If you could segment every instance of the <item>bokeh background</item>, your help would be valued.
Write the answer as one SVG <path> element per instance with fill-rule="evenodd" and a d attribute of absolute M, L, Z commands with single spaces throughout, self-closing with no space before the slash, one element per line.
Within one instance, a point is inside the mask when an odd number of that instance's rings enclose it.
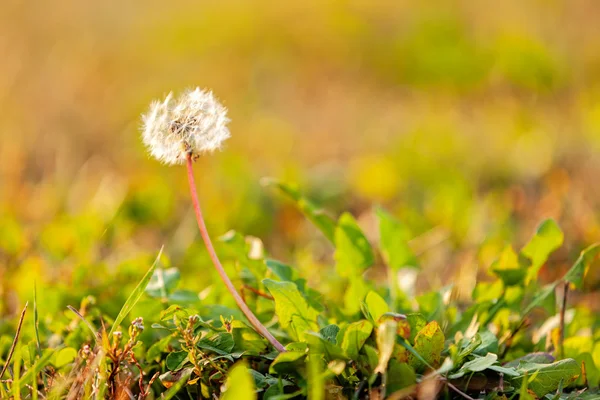
<path fill-rule="evenodd" d="M 193 86 L 211 88 L 229 109 L 232 136 L 223 152 L 201 159 L 196 166 L 200 195 L 211 232 L 218 237 L 231 229 L 261 238 L 268 253 L 307 272 L 311 285 L 327 291 L 332 252 L 318 232 L 284 199 L 260 185 L 266 175 L 296 184 L 334 216 L 347 209 L 356 215 L 371 240 L 377 240 L 372 208 L 380 204 L 409 226 L 422 269 L 414 288 L 433 289 L 457 282 L 467 298 L 477 279 L 486 279 L 488 267 L 506 243 L 522 246 L 543 218 L 554 217 L 565 231 L 565 245 L 542 271 L 546 280 L 557 278 L 583 247 L 600 239 L 600 9 L 594 0 L 414 1 L 329 0 L 257 1 L 41 1 L 33 5 L 23 1 L 3 0 L 0 23 L 0 316 L 11 319 L 32 296 L 35 281 L 42 314 L 62 313 L 66 304 L 76 304 L 89 295 L 114 316 L 161 246 L 165 245 L 165 265 L 180 268 L 183 288 L 198 291 L 209 289 L 213 273 L 196 235 L 183 168 L 162 166 L 147 156 L 139 139 L 140 115 L 152 100 Z M 594 276 L 587 285 L 593 290 L 600 280 Z"/>

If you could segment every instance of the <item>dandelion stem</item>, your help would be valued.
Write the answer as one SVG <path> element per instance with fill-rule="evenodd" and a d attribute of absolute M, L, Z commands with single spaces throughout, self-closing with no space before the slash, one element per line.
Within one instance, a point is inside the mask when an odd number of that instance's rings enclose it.
<path fill-rule="evenodd" d="M 234 298 L 238 306 L 254 328 L 274 346 L 279 352 L 284 352 L 285 348 L 267 329 L 258 319 L 243 300 L 223 268 L 213 246 L 205 224 L 198 198 L 193 172 L 193 161 L 190 153 L 187 157 L 187 169 L 189 186 L 196 218 L 201 235 L 214 266 L 228 290 Z"/>

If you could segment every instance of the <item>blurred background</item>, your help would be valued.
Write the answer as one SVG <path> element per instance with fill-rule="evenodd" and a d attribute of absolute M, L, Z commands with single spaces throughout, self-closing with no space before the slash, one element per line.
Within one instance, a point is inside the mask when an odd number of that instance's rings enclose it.
<path fill-rule="evenodd" d="M 294 183 L 335 217 L 347 209 L 357 217 L 371 240 L 378 241 L 372 206 L 382 205 L 409 227 L 422 269 L 416 287 L 431 290 L 458 281 L 468 297 L 477 278 L 485 279 L 489 265 L 507 243 L 522 247 L 543 218 L 554 217 L 565 231 L 565 245 L 542 271 L 548 281 L 560 276 L 582 248 L 600 239 L 600 153 L 600 10 L 594 0 L 427 1 L 316 0 L 288 1 L 159 1 L 97 2 L 69 0 L 31 3 L 4 0 L 0 20 L 0 316 L 13 316 L 32 295 L 35 281 L 44 313 L 58 312 L 89 294 L 114 314 L 162 245 L 168 262 L 182 271 L 182 287 L 200 292 L 209 285 L 212 271 L 197 237 L 183 167 L 166 167 L 147 157 L 139 138 L 140 116 L 152 100 L 196 86 L 212 89 L 229 109 L 232 136 L 223 152 L 200 159 L 195 168 L 208 225 L 215 238 L 231 230 L 259 237 L 271 255 L 308 272 L 331 264 L 331 250 L 321 235 L 288 202 L 259 183 L 265 175 Z M 328 282 L 312 273 L 309 284 L 324 289 Z"/>

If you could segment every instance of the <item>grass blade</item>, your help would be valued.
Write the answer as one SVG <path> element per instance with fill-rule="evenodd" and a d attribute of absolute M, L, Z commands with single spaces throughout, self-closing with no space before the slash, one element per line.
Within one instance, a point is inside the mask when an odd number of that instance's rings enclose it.
<path fill-rule="evenodd" d="M 18 342 L 22 326 L 27 309 L 29 303 L 26 303 L 24 308 L 20 316 L 15 336 L 7 357 L 6 361 L 4 366 L 0 372 L 0 380 L 7 370 L 14 352 Z"/>
<path fill-rule="evenodd" d="M 164 247 L 160 249 L 160 250 L 154 262 L 148 271 L 141 280 L 130 295 L 120 311 L 109 333 L 109 337 L 111 337 L 127 315 L 128 315 L 139 300 L 143 294 L 145 289 L 152 277 L 162 253 Z"/>

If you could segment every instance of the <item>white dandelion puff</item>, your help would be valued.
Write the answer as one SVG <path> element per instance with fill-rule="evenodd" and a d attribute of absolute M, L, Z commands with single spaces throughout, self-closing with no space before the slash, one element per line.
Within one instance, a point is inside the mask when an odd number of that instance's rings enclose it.
<path fill-rule="evenodd" d="M 151 104 L 150 109 L 143 117 L 142 139 L 150 154 L 158 160 L 166 164 L 172 165 L 185 163 L 188 155 L 195 159 L 201 155 L 221 148 L 222 143 L 231 136 L 226 124 L 230 121 L 227 117 L 227 109 L 216 99 L 211 91 L 197 89 L 187 91 L 177 98 L 173 98 L 173 94 L 169 93 L 163 102 L 156 101 Z"/>

